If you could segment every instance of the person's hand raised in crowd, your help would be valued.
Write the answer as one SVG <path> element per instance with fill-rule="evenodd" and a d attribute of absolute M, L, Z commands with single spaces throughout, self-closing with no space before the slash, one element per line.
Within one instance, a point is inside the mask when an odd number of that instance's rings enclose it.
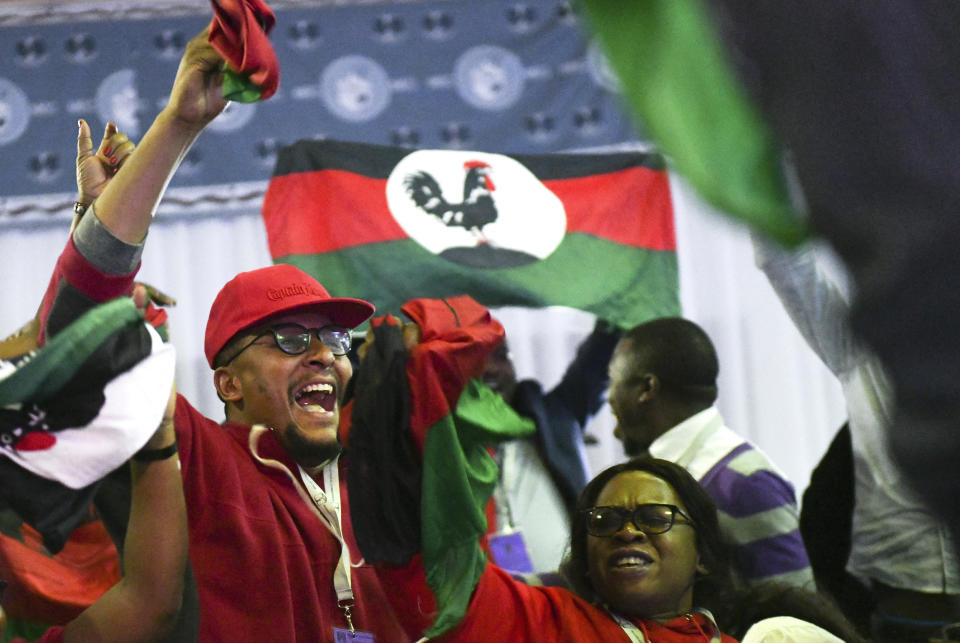
<path fill-rule="evenodd" d="M 147 300 L 158 306 L 165 307 L 176 306 L 176 300 L 171 296 L 163 292 L 148 283 L 136 282 L 134 292 L 134 300 L 138 307 L 142 309 L 145 308 Z M 143 287 L 144 295 L 139 295 L 137 289 Z"/>
<path fill-rule="evenodd" d="M 101 193 L 109 182 L 134 151 L 135 143 L 129 140 L 126 134 L 119 131 L 115 123 L 107 122 L 102 139 L 95 152 L 90 127 L 86 120 L 80 119 L 78 123 L 77 155 L 76 162 L 77 202 L 88 207 Z M 75 216 L 71 229 L 71 233 L 79 221 L 79 217 Z"/>
<path fill-rule="evenodd" d="M 159 308 L 176 306 L 177 300 L 152 286 L 138 281 L 134 286 L 132 297 L 135 305 L 144 315 L 146 321 L 154 326 L 165 340 L 170 341 L 167 313 Z"/>
<path fill-rule="evenodd" d="M 405 322 L 395 316 L 389 315 L 392 319 L 402 330 L 402 335 L 404 346 L 408 354 L 420 343 L 422 336 L 422 332 L 420 326 L 413 322 Z M 371 330 L 367 332 L 363 343 L 358 349 L 357 354 L 361 362 L 364 360 L 367 353 L 374 342 L 374 334 Z"/>
<path fill-rule="evenodd" d="M 95 152 L 90 127 L 86 120 L 80 119 L 78 123 L 79 127 L 77 146 L 76 177 L 78 192 L 77 202 L 88 204 L 98 197 L 135 148 L 135 143 L 129 140 L 126 134 L 120 132 L 114 122 L 107 122 L 102 139 Z"/>
<path fill-rule="evenodd" d="M 208 28 L 204 30 L 189 42 L 180 63 L 166 110 L 182 122 L 199 130 L 216 117 L 226 106 L 228 102 L 223 97 L 222 87 L 224 60 L 208 41 Z"/>
<path fill-rule="evenodd" d="M 146 450 L 152 450 L 165 448 L 176 441 L 176 436 L 174 426 L 174 416 L 175 412 L 177 395 L 176 382 L 174 381 L 172 385 L 170 395 L 167 402 L 162 419 L 155 432 L 143 447 Z"/>

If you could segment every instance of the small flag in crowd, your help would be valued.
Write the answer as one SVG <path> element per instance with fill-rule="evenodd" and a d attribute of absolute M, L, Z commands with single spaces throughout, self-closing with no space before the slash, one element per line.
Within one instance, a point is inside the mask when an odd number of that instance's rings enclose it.
<path fill-rule="evenodd" d="M 508 155 L 457 150 L 417 150 L 335 141 L 302 141 L 282 149 L 262 207 L 273 261 L 291 263 L 316 277 L 334 293 L 371 300 L 381 313 L 398 313 L 403 302 L 414 297 L 440 297 L 468 294 L 487 306 L 512 305 L 534 307 L 562 305 L 588 311 L 617 324 L 629 326 L 652 317 L 678 314 L 679 309 L 676 249 L 669 181 L 661 156 L 637 152 L 596 155 Z"/>
<path fill-rule="evenodd" d="M 130 298 L 121 298 L 92 308 L 54 335 L 35 353 L 0 363 L 0 499 L 25 521 L 40 532 L 48 549 L 58 551 L 74 527 L 81 521 L 98 482 L 142 447 L 158 427 L 169 397 L 174 375 L 174 351 L 142 317 Z"/>
<path fill-rule="evenodd" d="M 279 65 L 273 48 L 267 36 L 275 24 L 275 15 L 266 3 L 261 0 L 211 0 L 214 16 L 209 27 L 209 41 L 228 64 L 224 77 L 223 96 L 229 100 L 248 103 L 267 99 L 275 93 L 279 84 Z"/>
<path fill-rule="evenodd" d="M 488 351 L 502 341 L 504 329 L 483 306 L 467 296 L 443 299 L 415 299 L 404 304 L 403 313 L 421 329 L 420 342 L 409 352 L 405 349 L 401 329 L 392 317 L 378 317 L 371 322 L 375 340 L 365 358 L 374 367 L 359 370 L 346 440 L 352 457 L 349 477 L 354 532 L 365 561 L 386 563 L 407 577 L 404 566 L 417 551 L 422 551 L 425 586 L 404 582 L 404 591 L 416 593 L 425 613 L 434 613 L 434 622 L 424 634 L 429 637 L 439 636 L 462 620 L 487 559 L 478 542 L 488 528 L 484 510 L 497 482 L 497 466 L 487 447 L 503 441 L 530 437 L 537 430 L 533 421 L 519 415 L 477 377 L 482 372 Z"/>

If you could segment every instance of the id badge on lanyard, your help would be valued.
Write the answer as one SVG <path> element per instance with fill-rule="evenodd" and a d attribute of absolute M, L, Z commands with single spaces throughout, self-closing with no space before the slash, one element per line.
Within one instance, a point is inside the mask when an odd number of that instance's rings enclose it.
<path fill-rule="evenodd" d="M 496 565 L 507 572 L 523 574 L 533 573 L 534 568 L 526 546 L 522 531 L 519 527 L 514 525 L 511 507 L 508 493 L 504 485 L 503 476 L 504 468 L 502 447 L 497 451 L 496 458 L 499 470 L 498 483 L 494 490 L 494 502 L 497 509 L 497 517 L 498 531 L 488 537 L 488 544 L 491 558 Z"/>
<path fill-rule="evenodd" d="M 521 530 L 509 529 L 496 533 L 488 538 L 488 543 L 491 556 L 496 565 L 509 572 L 520 573 L 532 573 L 534 569 L 525 544 Z"/>
<path fill-rule="evenodd" d="M 356 630 L 345 629 L 333 627 L 334 637 L 334 643 L 374 643 L 375 641 L 373 633 Z"/>

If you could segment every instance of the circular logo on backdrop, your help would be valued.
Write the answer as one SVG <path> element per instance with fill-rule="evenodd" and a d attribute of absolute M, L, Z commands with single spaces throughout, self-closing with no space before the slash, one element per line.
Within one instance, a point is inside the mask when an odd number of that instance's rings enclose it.
<path fill-rule="evenodd" d="M 461 98 L 474 107 L 487 110 L 504 110 L 513 105 L 521 96 L 524 88 L 525 74 L 521 61 L 513 52 L 497 46 L 481 45 L 469 49 L 461 55 L 455 63 L 454 76 L 456 87 Z"/>
<path fill-rule="evenodd" d="M 503 268 L 528 264 L 546 258 L 559 246 L 566 232 L 566 215 L 562 202 L 522 164 L 509 157 L 497 154 L 451 150 L 418 150 L 404 157 L 391 172 L 386 185 L 387 202 L 392 215 L 407 235 L 429 251 L 451 262 L 475 268 Z"/>
<path fill-rule="evenodd" d="M 0 78 L 0 145 L 5 145 L 18 139 L 24 132 L 29 124 L 30 116 L 30 106 L 28 98 L 24 91 L 10 81 L 4 78 Z"/>
<path fill-rule="evenodd" d="M 254 116 L 256 112 L 256 103 L 244 103 L 230 102 L 224 110 L 209 124 L 208 128 L 220 132 L 230 132 L 238 130 L 248 123 Z"/>
<path fill-rule="evenodd" d="M 336 116 L 344 120 L 355 122 L 369 121 L 379 115 L 388 105 L 391 99 L 391 92 L 388 75 L 381 65 L 368 57 L 357 55 L 349 55 L 333 61 L 322 72 L 320 80 L 320 94 L 327 108 Z"/>
<path fill-rule="evenodd" d="M 98 114 L 103 121 L 114 121 L 119 130 L 132 138 L 137 137 L 141 134 L 141 128 L 139 114 L 142 109 L 142 102 L 139 97 L 135 82 L 135 72 L 131 69 L 122 69 L 107 76 L 98 86 L 95 96 L 95 102 Z"/>
<path fill-rule="evenodd" d="M 620 93 L 622 89 L 621 81 L 610 64 L 608 59 L 600 44 L 597 40 L 593 40 L 588 46 L 586 59 L 588 71 L 596 83 L 608 91 L 615 93 Z"/>

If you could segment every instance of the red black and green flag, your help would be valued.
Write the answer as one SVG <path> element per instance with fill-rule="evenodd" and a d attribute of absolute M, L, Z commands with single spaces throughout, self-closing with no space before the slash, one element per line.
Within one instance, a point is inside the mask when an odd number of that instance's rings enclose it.
<path fill-rule="evenodd" d="M 16 635 L 34 640 L 48 625 L 65 623 L 76 616 L 121 578 L 117 552 L 102 521 L 92 518 L 91 506 L 103 478 L 119 467 L 149 439 L 161 420 L 173 380 L 175 357 L 172 345 L 164 344 L 128 296 L 94 306 L 68 285 L 59 286 L 47 319 L 47 342 L 41 347 L 21 353 L 31 342 L 0 341 L 0 578 L 9 582 L 3 604 Z"/>
<path fill-rule="evenodd" d="M 348 484 L 353 530 L 365 562 L 378 564 L 378 574 L 396 613 L 410 620 L 408 625 L 430 637 L 439 636 L 460 622 L 488 561 L 478 541 L 488 531 L 484 509 L 498 480 L 497 467 L 487 448 L 503 441 L 531 436 L 535 431 L 534 421 L 520 416 L 480 380 L 488 353 L 503 340 L 504 329 L 483 306 L 466 296 L 443 299 L 418 299 L 405 303 L 402 313 L 419 327 L 420 339 L 408 352 L 396 319 L 382 316 L 372 321 L 374 337 L 357 377 L 350 427 L 341 427 L 350 459 Z"/>
<path fill-rule="evenodd" d="M 172 345 L 163 343 L 157 333 L 146 323 L 130 298 L 120 298 L 91 308 L 49 337 L 44 346 L 28 354 L 0 360 L 0 507 L 8 507 L 42 535 L 45 547 L 54 553 L 60 550 L 75 527 L 82 522 L 100 480 L 121 465 L 147 441 L 161 421 L 173 379 L 175 358 Z M 48 322 L 48 331 L 59 326 L 63 301 L 70 299 L 70 287 L 60 288 Z"/>
<path fill-rule="evenodd" d="M 607 154 L 507 155 L 457 150 L 416 150 L 334 141 L 302 141 L 282 149 L 262 207 L 273 261 L 294 264 L 319 279 L 332 292 L 371 300 L 381 313 L 399 313 L 402 303 L 414 297 L 443 297 L 467 293 L 485 305 L 541 307 L 559 305 L 581 309 L 623 326 L 679 312 L 678 281 L 673 212 L 667 172 L 660 155 L 636 152 Z"/>

